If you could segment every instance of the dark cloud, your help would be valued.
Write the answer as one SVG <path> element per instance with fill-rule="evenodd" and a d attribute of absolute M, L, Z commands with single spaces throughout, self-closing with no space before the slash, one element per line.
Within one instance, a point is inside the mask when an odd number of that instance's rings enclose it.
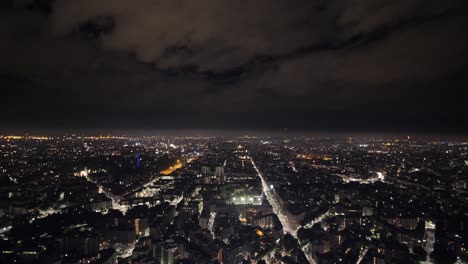
<path fill-rule="evenodd" d="M 466 108 L 460 99 L 467 82 L 468 37 L 465 32 L 468 21 L 466 0 L 410 0 L 294 1 L 278 0 L 244 1 L 188 0 L 166 1 L 144 0 L 133 1 L 121 0 L 16 0 L 5 2 L 0 10 L 0 33 L 4 41 L 0 42 L 0 84 L 6 89 L 0 117 L 5 123 L 22 126 L 41 124 L 63 126 L 208 127 L 282 127 L 350 129 L 421 129 L 429 126 L 433 130 L 466 130 Z"/>
<path fill-rule="evenodd" d="M 467 56 L 468 37 L 463 37 L 467 21 L 465 14 L 458 13 L 448 16 L 436 17 L 388 32 L 385 37 L 363 45 L 352 44 L 341 49 L 330 48 L 296 57 L 285 61 L 272 71 L 267 71 L 261 79 L 260 85 L 282 90 L 286 86 L 291 87 L 285 93 L 308 93 L 316 91 L 321 91 L 323 86 L 332 83 L 345 84 L 351 87 L 351 92 L 356 92 L 356 86 L 373 89 L 377 86 L 394 82 L 410 80 L 414 81 L 425 82 L 446 76 L 461 67 L 465 63 Z"/>

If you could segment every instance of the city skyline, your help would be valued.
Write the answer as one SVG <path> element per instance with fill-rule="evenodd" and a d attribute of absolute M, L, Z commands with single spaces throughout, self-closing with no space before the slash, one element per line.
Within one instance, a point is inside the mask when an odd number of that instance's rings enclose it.
<path fill-rule="evenodd" d="M 468 264 L 468 108 L 466 92 L 468 85 L 468 0 L 99 0 L 0 0 L 0 264 L 396 264 Z"/>
<path fill-rule="evenodd" d="M 0 262 L 38 263 L 106 263 L 117 264 L 140 263 L 165 264 L 182 263 L 283 263 L 292 264 L 334 262 L 343 263 L 464 263 L 468 260 L 466 200 L 468 161 L 468 138 L 444 139 L 404 136 L 359 137 L 219 136 L 92 136 L 70 134 L 47 136 L 0 136 Z"/>

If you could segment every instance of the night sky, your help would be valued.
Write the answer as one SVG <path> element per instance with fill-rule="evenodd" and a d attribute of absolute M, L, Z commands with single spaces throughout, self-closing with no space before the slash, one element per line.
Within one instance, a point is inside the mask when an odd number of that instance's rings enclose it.
<path fill-rule="evenodd" d="M 60 128 L 215 129 L 277 129 L 281 128 L 329 131 L 368 130 L 377 131 L 468 132 L 467 98 L 464 94 L 468 84 L 468 0 L 294 0 L 225 0 L 55 0 L 0 0 L 0 7 L 0 123 L 3 128 Z"/>

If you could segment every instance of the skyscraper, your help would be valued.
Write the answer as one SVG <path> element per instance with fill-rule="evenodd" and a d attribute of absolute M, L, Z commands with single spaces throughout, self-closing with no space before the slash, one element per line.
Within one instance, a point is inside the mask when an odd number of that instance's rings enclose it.
<path fill-rule="evenodd" d="M 215 168 L 215 173 L 216 181 L 219 185 L 220 184 L 224 183 L 225 177 L 224 171 L 224 167 L 223 166 L 219 166 Z"/>

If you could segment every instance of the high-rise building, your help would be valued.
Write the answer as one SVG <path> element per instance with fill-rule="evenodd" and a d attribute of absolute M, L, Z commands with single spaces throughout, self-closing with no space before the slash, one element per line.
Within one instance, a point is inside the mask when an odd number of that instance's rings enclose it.
<path fill-rule="evenodd" d="M 267 214 L 265 215 L 261 215 L 254 218 L 253 221 L 254 226 L 259 226 L 263 228 L 270 229 L 272 229 L 274 226 L 274 214 Z"/>
<path fill-rule="evenodd" d="M 58 239 L 61 243 L 62 249 L 62 253 L 75 256 L 91 256 L 96 254 L 99 250 L 99 245 L 102 239 L 100 235 L 94 232 L 88 231 L 82 231 L 77 229 L 73 229 L 65 234 L 62 238 Z"/>
<path fill-rule="evenodd" d="M 217 184 L 221 184 L 224 183 L 225 177 L 224 171 L 224 167 L 223 166 L 219 166 L 215 168 L 215 175 Z"/>
<path fill-rule="evenodd" d="M 209 167 L 205 166 L 204 165 L 201 169 L 201 172 L 202 176 L 206 176 L 211 174 L 211 171 Z"/>
<path fill-rule="evenodd" d="M 173 240 L 174 239 L 170 239 L 161 242 L 154 245 L 153 252 L 153 254 L 156 259 L 158 259 L 161 264 L 172 264 L 176 262 L 177 260 L 182 259 L 187 257 L 187 252 L 186 254 L 184 246 L 182 243 L 178 243 Z"/>

